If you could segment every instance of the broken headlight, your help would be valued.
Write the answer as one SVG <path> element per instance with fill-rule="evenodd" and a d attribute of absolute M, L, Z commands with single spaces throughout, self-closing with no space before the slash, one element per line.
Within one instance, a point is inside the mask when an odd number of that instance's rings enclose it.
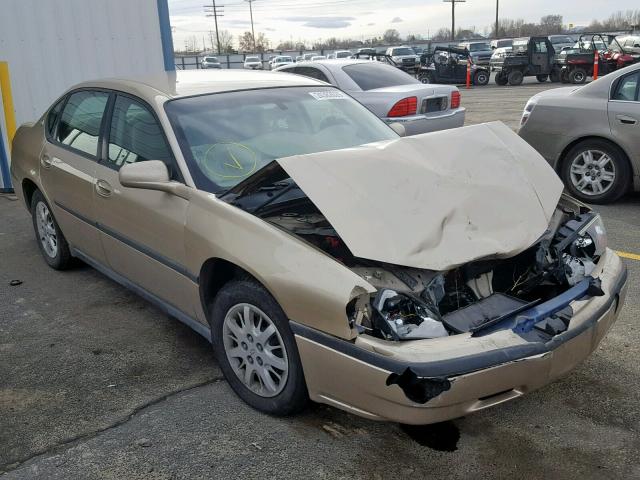
<path fill-rule="evenodd" d="M 605 251 L 607 247 L 607 237 L 605 228 L 600 215 L 596 215 L 587 225 L 580 230 L 578 238 L 573 242 L 573 246 L 579 251 L 581 251 L 593 258 L 601 256 Z"/>
<path fill-rule="evenodd" d="M 418 298 L 389 289 L 381 289 L 372 301 L 373 313 L 373 324 L 387 339 L 398 340 L 422 339 L 448 336 L 448 333 L 441 321 L 438 313 L 425 302 Z"/>

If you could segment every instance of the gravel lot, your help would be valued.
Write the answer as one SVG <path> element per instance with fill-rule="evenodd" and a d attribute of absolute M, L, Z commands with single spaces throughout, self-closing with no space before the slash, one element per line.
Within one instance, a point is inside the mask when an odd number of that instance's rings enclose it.
<path fill-rule="evenodd" d="M 640 447 L 640 337 L 640 261 L 627 260 L 630 282 L 627 303 L 618 321 L 593 356 L 566 379 L 520 399 L 455 421 L 408 431 L 395 424 L 371 422 L 318 404 L 294 418 L 273 418 L 252 410 L 230 393 L 206 342 L 192 331 L 85 265 L 63 273 L 48 268 L 40 257 L 27 211 L 9 196 L 0 196 L 0 248 L 2 263 L 0 277 L 0 470 L 7 479 L 239 478 L 418 478 L 428 476 L 454 478 L 640 478 L 638 457 Z M 468 124 L 500 119 L 515 129 L 527 98 L 552 84 L 541 85 L 534 81 L 517 88 L 491 86 L 462 91 Z M 640 254 L 640 195 L 628 196 L 614 206 L 601 207 L 608 230 L 610 246 L 618 250 Z M 10 280 L 19 280 L 23 283 L 10 287 Z"/>

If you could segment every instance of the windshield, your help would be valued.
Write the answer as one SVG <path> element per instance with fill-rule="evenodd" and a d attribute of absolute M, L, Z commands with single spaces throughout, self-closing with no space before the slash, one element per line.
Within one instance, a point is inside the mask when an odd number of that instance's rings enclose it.
<path fill-rule="evenodd" d="M 473 44 L 469 44 L 469 48 L 468 48 L 470 52 L 491 50 L 491 48 L 489 44 L 485 43 L 471 43 Z"/>
<path fill-rule="evenodd" d="M 342 51 L 344 52 L 337 52 L 335 55 L 336 58 L 346 58 L 351 56 L 351 52 L 347 51 Z"/>
<path fill-rule="evenodd" d="M 273 61 L 276 63 L 280 63 L 293 62 L 292 57 L 278 57 Z"/>
<path fill-rule="evenodd" d="M 551 35 L 550 40 L 553 45 L 560 44 L 573 44 L 574 40 L 569 36 L 552 36 Z"/>
<path fill-rule="evenodd" d="M 415 55 L 415 53 L 412 49 L 408 48 L 396 48 L 392 49 L 391 54 L 393 56 L 414 55 Z"/>
<path fill-rule="evenodd" d="M 422 83 L 414 77 L 397 68 L 375 62 L 373 63 L 361 63 L 345 66 L 341 69 L 364 91 L 401 85 L 414 84 Z"/>
<path fill-rule="evenodd" d="M 277 158 L 352 147 L 367 143 L 399 138 L 390 128 L 363 106 L 344 93 L 331 87 L 313 86 L 248 90 L 205 95 L 178 99 L 167 102 L 165 108 L 197 187 L 206 191 L 217 193 L 231 188 Z"/>
<path fill-rule="evenodd" d="M 205 57 L 205 61 L 209 62 L 218 63 L 218 59 L 215 57 Z"/>
<path fill-rule="evenodd" d="M 246 57 L 245 62 L 258 62 L 261 60 L 257 57 Z"/>

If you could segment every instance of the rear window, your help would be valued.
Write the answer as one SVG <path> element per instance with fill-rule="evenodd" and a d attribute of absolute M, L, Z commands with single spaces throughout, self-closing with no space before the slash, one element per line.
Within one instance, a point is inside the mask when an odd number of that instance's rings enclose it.
<path fill-rule="evenodd" d="M 363 63 L 344 66 L 343 71 L 364 91 L 400 85 L 413 84 L 420 84 L 420 81 L 406 73 L 396 68 L 390 66 L 377 63 Z"/>

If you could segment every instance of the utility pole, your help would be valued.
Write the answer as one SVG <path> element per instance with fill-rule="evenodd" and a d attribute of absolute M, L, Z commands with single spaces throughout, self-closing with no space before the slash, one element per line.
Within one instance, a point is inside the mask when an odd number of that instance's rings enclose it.
<path fill-rule="evenodd" d="M 224 6 L 216 6 L 215 0 L 212 0 L 212 5 L 204 5 L 205 13 L 207 17 L 214 17 L 216 35 L 217 45 L 217 52 L 219 56 L 221 53 L 219 34 L 218 25 L 218 17 L 223 17 L 222 13 L 218 13 L 220 8 L 221 10 Z M 222 12 L 222 10 L 219 11 Z"/>
<path fill-rule="evenodd" d="M 256 0 L 244 0 L 249 3 L 250 11 L 251 27 L 252 35 L 252 39 L 253 49 L 252 53 L 256 53 L 256 43 L 254 29 L 254 25 L 252 11 L 252 3 Z"/>
<path fill-rule="evenodd" d="M 495 38 L 498 39 L 499 37 L 499 0 L 496 0 L 496 6 L 495 25 Z"/>
<path fill-rule="evenodd" d="M 452 18 L 451 37 L 451 41 L 455 41 L 455 4 L 458 3 L 464 3 L 467 1 L 465 0 L 443 0 L 443 2 L 447 3 L 451 3 L 452 7 Z"/>

